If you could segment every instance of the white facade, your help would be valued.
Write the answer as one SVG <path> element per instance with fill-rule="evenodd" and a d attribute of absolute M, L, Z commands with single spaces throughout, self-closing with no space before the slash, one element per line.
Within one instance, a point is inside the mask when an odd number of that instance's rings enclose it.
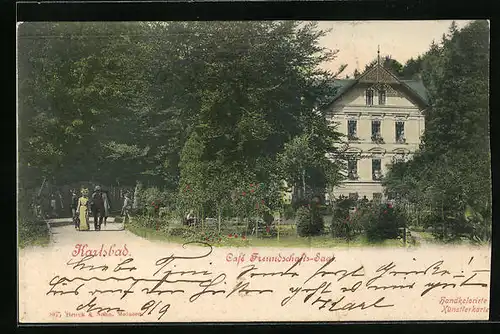
<path fill-rule="evenodd" d="M 418 149 L 425 126 L 424 112 L 427 105 L 425 98 L 404 82 L 401 81 L 377 64 L 357 79 L 344 83 L 347 87 L 335 100 L 331 107 L 329 122 L 333 125 L 337 125 L 337 130 L 347 136 L 343 147 L 352 161 L 348 164 L 348 168 L 345 172 L 348 177 L 340 186 L 332 190 L 332 195 L 336 198 L 341 195 L 372 199 L 376 196 L 384 197 L 380 178 L 386 174 L 388 165 L 396 158 L 407 159 Z"/>

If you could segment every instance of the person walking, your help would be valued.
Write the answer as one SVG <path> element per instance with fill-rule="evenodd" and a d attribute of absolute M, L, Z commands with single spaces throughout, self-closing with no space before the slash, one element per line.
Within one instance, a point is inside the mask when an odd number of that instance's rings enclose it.
<path fill-rule="evenodd" d="M 50 198 L 50 202 L 51 214 L 52 218 L 57 218 L 57 212 L 56 203 L 56 199 L 54 194 L 52 194 Z"/>
<path fill-rule="evenodd" d="M 104 207 L 104 216 L 103 223 L 104 221 L 104 226 L 106 226 L 107 220 L 107 219 L 109 216 L 111 209 L 111 203 L 109 194 L 107 190 L 102 190 L 103 201 Z"/>
<path fill-rule="evenodd" d="M 130 199 L 130 195 L 128 191 L 124 193 L 124 201 L 123 206 L 121 212 L 121 214 L 124 218 L 124 224 L 129 222 L 130 217 L 130 212 L 132 205 L 132 200 Z"/>
<path fill-rule="evenodd" d="M 86 231 L 90 230 L 88 220 L 89 212 L 89 208 L 88 189 L 82 189 L 81 193 L 81 197 L 78 200 L 77 208 L 78 220 L 78 229 L 81 231 Z"/>
<path fill-rule="evenodd" d="M 91 201 L 91 209 L 94 219 L 94 230 L 99 231 L 103 222 L 103 219 L 105 215 L 105 205 L 103 193 L 100 186 L 98 186 L 100 185 L 96 186 L 94 192 L 92 193 L 90 201 Z"/>
<path fill-rule="evenodd" d="M 78 203 L 79 199 L 75 189 L 72 189 L 71 192 L 71 203 L 70 205 L 72 216 L 73 221 L 75 225 L 75 228 L 78 229 L 78 219 L 77 215 Z"/>

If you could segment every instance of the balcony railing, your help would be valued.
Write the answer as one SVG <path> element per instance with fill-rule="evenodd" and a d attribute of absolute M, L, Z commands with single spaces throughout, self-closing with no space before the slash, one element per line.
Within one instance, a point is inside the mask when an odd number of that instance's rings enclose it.
<path fill-rule="evenodd" d="M 358 180 L 359 178 L 359 177 L 356 171 L 352 172 L 349 172 L 348 175 L 348 179 L 351 180 Z"/>
<path fill-rule="evenodd" d="M 358 141 L 359 139 L 355 133 L 351 133 L 350 135 L 349 133 L 347 137 L 349 141 Z"/>
<path fill-rule="evenodd" d="M 400 144 L 404 144 L 406 143 L 406 139 L 403 137 L 397 137 L 396 139 L 396 143 Z"/>
<path fill-rule="evenodd" d="M 384 142 L 384 141 L 381 135 L 379 134 L 381 133 L 376 133 L 374 134 L 373 134 L 371 138 L 372 142 L 379 144 L 385 143 Z"/>

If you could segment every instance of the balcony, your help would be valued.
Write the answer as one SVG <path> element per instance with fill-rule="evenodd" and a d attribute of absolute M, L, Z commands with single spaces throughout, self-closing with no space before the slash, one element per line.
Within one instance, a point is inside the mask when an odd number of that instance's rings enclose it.
<path fill-rule="evenodd" d="M 384 141 L 380 133 L 376 133 L 372 135 L 371 139 L 373 143 L 379 144 L 383 144 L 384 142 Z"/>

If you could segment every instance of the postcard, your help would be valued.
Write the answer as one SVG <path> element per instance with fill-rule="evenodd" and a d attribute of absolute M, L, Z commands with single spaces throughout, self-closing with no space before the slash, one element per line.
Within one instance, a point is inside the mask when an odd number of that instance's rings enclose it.
<path fill-rule="evenodd" d="M 18 155 L 18 323 L 285 322 L 399 321 L 420 320 L 489 320 L 492 205 L 489 130 L 489 22 L 480 20 L 452 21 L 320 21 L 20 22 L 17 27 Z"/>

